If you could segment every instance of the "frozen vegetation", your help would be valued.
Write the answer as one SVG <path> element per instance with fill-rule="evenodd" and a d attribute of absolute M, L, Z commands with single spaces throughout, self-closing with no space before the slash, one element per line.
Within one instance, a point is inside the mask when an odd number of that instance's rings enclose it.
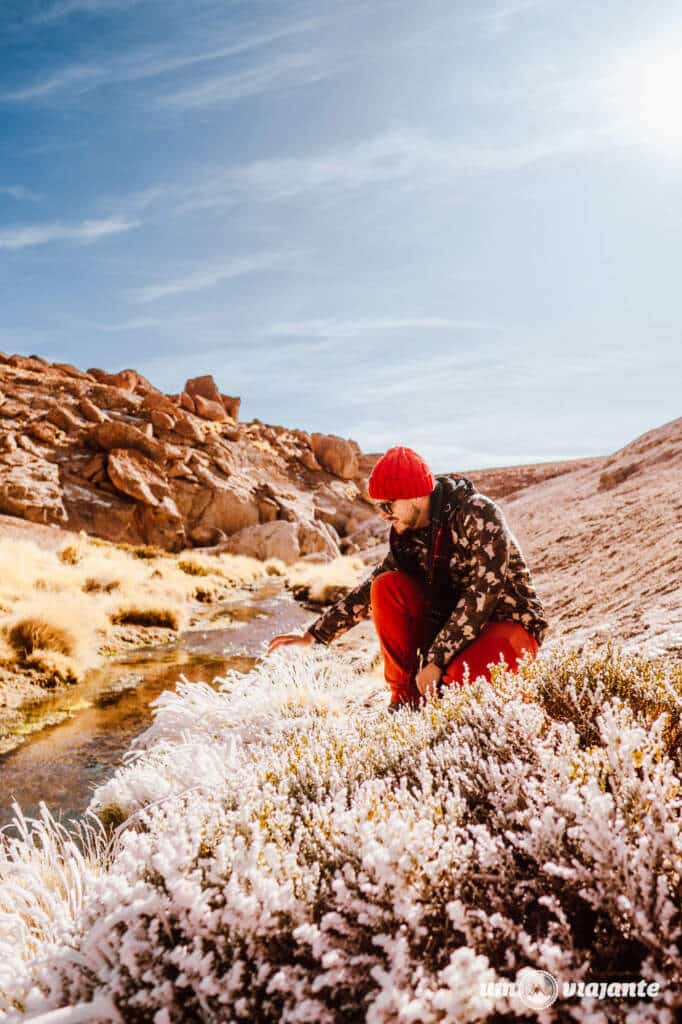
<path fill-rule="evenodd" d="M 682 1005 L 680 721 L 682 668 L 611 652 L 550 652 L 512 678 L 500 667 L 491 683 L 477 682 L 418 711 L 389 715 L 374 681 L 329 652 L 279 653 L 248 675 L 227 677 L 219 693 L 202 684 L 185 684 L 159 698 L 155 719 L 117 775 L 96 793 L 92 804 L 104 825 L 91 827 L 88 844 L 77 845 L 47 817 L 5 836 L 0 855 L 0 1017 L 5 1020 L 155 1022 L 274 1022 L 323 1024 L 496 1021 L 539 1017 L 511 996 L 485 995 L 485 983 L 515 979 L 530 965 L 564 980 L 645 978 L 661 985 L 657 1000 L 558 1000 L 539 1020 L 673 1024 Z"/>

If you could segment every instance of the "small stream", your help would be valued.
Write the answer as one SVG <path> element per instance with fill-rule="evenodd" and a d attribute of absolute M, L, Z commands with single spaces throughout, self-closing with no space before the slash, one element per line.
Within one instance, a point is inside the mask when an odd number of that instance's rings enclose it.
<path fill-rule="evenodd" d="M 247 600 L 225 602 L 212 611 L 212 616 L 221 626 L 186 631 L 171 645 L 138 649 L 129 655 L 107 662 L 67 693 L 41 704 L 29 718 L 28 727 L 37 730 L 19 747 L 0 758 L 0 828 L 12 819 L 11 803 L 16 800 L 26 815 L 34 816 L 42 800 L 56 817 L 66 821 L 81 815 L 91 799 L 93 789 L 113 774 L 134 737 L 146 729 L 152 718 L 150 703 L 164 690 L 173 689 L 181 674 L 190 681 L 212 682 L 230 670 L 248 672 L 264 653 L 264 645 L 273 635 L 301 627 L 311 621 L 311 613 L 283 593 L 280 582 L 270 581 L 256 588 Z"/>

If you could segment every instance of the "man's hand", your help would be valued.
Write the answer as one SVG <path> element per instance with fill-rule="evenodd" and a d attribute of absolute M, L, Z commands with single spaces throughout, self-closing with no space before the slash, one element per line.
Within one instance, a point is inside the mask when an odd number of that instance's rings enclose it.
<path fill-rule="evenodd" d="M 433 695 L 436 691 L 437 685 L 440 681 L 443 673 L 441 668 L 437 664 L 430 663 L 420 670 L 415 679 L 416 686 L 422 696 L 428 696 Z"/>
<path fill-rule="evenodd" d="M 276 636 L 271 640 L 267 650 L 268 655 L 272 653 L 280 646 L 301 645 L 309 645 L 315 642 L 315 639 L 311 633 L 306 632 L 302 634 L 285 634 Z"/>

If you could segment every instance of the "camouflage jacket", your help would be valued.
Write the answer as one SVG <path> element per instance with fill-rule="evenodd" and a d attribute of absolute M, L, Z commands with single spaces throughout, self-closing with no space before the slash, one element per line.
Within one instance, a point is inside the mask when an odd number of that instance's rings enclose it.
<path fill-rule="evenodd" d="M 473 484 L 464 477 L 439 477 L 444 489 L 438 524 L 447 532 L 447 560 L 445 564 L 445 587 L 440 586 L 441 624 L 426 653 L 426 661 L 443 667 L 477 636 L 486 622 L 511 620 L 520 623 L 540 644 L 548 627 L 543 608 L 536 593 L 522 553 L 499 508 L 492 500 L 476 491 Z M 327 644 L 370 615 L 370 584 L 379 574 L 393 570 L 407 571 L 426 582 L 428 577 L 428 550 L 430 531 L 429 526 L 399 534 L 391 528 L 388 555 L 364 581 L 324 613 L 308 629 L 317 641 Z"/>

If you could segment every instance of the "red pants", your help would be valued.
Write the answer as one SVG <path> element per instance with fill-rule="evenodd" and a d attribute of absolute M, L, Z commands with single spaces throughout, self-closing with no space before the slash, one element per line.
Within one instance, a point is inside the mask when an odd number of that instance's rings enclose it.
<path fill-rule="evenodd" d="M 382 574 L 373 581 L 371 591 L 372 613 L 384 660 L 385 677 L 395 703 L 419 703 L 420 695 L 414 682 L 418 649 L 421 643 L 426 590 L 425 585 L 415 577 L 400 572 L 390 571 Z M 490 679 L 489 665 L 499 663 L 501 654 L 507 666 L 515 672 L 524 653 L 529 652 L 534 658 L 539 650 L 536 640 L 518 623 L 510 621 L 488 622 L 481 630 L 477 638 L 467 645 L 444 669 L 441 683 L 462 685 L 466 664 L 472 681 L 480 676 Z"/>

